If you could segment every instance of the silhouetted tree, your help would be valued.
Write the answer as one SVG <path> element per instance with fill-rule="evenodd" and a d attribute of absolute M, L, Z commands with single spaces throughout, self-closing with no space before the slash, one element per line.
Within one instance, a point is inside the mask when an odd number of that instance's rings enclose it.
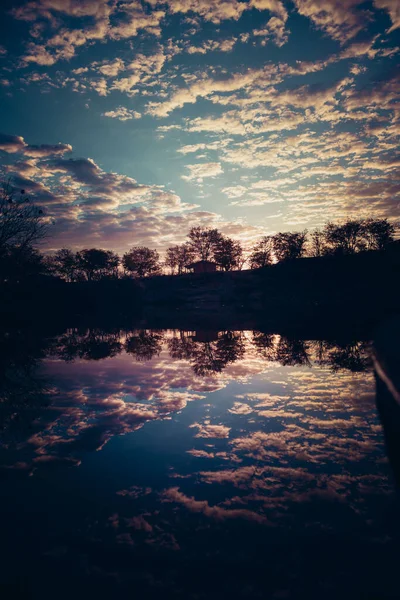
<path fill-rule="evenodd" d="M 313 257 L 319 257 L 323 256 L 326 252 L 326 248 L 324 232 L 319 229 L 316 229 L 310 233 L 310 249 L 309 254 Z"/>
<path fill-rule="evenodd" d="M 163 335 L 160 333 L 144 331 L 140 331 L 137 335 L 133 335 L 127 338 L 125 345 L 125 349 L 127 353 L 134 355 L 138 362 L 142 362 L 150 360 L 155 356 L 160 354 L 162 347 Z"/>
<path fill-rule="evenodd" d="M 363 220 L 350 219 L 342 224 L 336 224 L 328 221 L 323 230 L 326 243 L 330 251 L 334 254 L 342 254 L 347 255 L 355 253 L 366 248 L 366 242 L 364 238 L 364 225 Z"/>
<path fill-rule="evenodd" d="M 193 249 L 189 243 L 184 244 L 178 245 L 168 248 L 166 254 L 165 262 L 165 266 L 169 267 L 174 275 L 175 271 L 179 274 L 183 273 L 186 266 L 192 262 L 195 258 L 195 253 Z"/>
<path fill-rule="evenodd" d="M 118 277 L 119 256 L 111 251 L 93 248 L 91 249 L 85 249 L 77 253 L 76 257 L 79 271 L 84 274 L 87 281 L 92 281 L 101 279 L 105 277 Z"/>
<path fill-rule="evenodd" d="M 200 260 L 209 260 L 213 258 L 214 252 L 222 236 L 218 229 L 214 229 L 199 227 L 193 227 L 189 232 L 188 236 L 189 238 L 189 243 L 195 254 Z"/>
<path fill-rule="evenodd" d="M 268 266 L 272 264 L 272 238 L 269 236 L 264 236 L 253 248 L 248 260 L 249 260 L 250 267 L 251 269 L 262 268 Z"/>
<path fill-rule="evenodd" d="M 0 282 L 19 283 L 46 273 L 47 268 L 42 256 L 36 249 L 29 245 L 24 246 L 10 246 L 4 249 L 0 261 Z"/>
<path fill-rule="evenodd" d="M 375 219 L 371 218 L 365 220 L 363 224 L 364 234 L 367 246 L 367 249 L 376 250 L 384 250 L 390 243 L 394 241 L 394 236 L 397 228 L 386 219 Z"/>
<path fill-rule="evenodd" d="M 307 231 L 303 231 L 301 232 L 284 232 L 275 234 L 272 238 L 273 251 L 276 258 L 279 262 L 289 260 L 300 258 L 305 254 L 305 246 L 307 238 Z"/>
<path fill-rule="evenodd" d="M 7 181 L 0 186 L 0 282 L 20 282 L 25 279 L 41 273 L 45 271 L 45 266 L 42 258 L 38 252 L 33 246 L 45 237 L 47 229 L 47 222 L 43 210 L 32 203 L 23 190 L 17 191 L 12 187 L 11 182 Z"/>
<path fill-rule="evenodd" d="M 243 250 L 240 242 L 234 240 L 228 237 L 221 236 L 215 245 L 213 256 L 216 263 L 223 271 L 238 270 L 242 264 Z"/>
<path fill-rule="evenodd" d="M 43 210 L 33 204 L 22 189 L 18 193 L 13 188 L 10 181 L 3 183 L 0 188 L 0 257 L 10 248 L 25 248 L 29 246 L 33 246 L 45 237 L 47 230 L 47 222 Z"/>
<path fill-rule="evenodd" d="M 66 248 L 58 250 L 54 255 L 47 257 L 46 262 L 50 272 L 70 282 L 76 281 L 79 277 L 80 268 L 80 264 L 76 253 Z"/>
<path fill-rule="evenodd" d="M 158 252 L 156 250 L 152 250 L 146 247 L 134 247 L 123 255 L 122 262 L 125 271 L 136 277 L 144 277 L 161 274 L 161 269 Z"/>

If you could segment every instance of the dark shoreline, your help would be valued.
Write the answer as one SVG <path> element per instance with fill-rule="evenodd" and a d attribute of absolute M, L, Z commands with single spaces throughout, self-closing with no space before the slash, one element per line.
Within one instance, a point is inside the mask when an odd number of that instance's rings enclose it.
<path fill-rule="evenodd" d="M 165 275 L 139 280 L 124 279 L 77 283 L 70 283 L 47 277 L 3 289 L 0 311 L 0 328 L 17 327 L 46 330 L 85 326 L 155 328 L 218 330 L 233 330 L 254 329 L 273 332 L 289 332 L 310 337 L 332 337 L 343 331 L 365 336 L 382 321 L 400 312 L 399 292 L 400 270 L 400 251 L 392 252 L 370 252 L 344 257 L 306 258 L 258 270 L 174 276 Z"/>

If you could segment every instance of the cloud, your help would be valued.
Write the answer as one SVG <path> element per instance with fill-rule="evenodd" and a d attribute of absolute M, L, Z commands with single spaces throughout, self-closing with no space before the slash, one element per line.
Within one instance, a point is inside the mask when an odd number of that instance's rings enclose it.
<path fill-rule="evenodd" d="M 257 9 L 261 11 L 268 10 L 279 17 L 282 21 L 286 21 L 288 17 L 287 11 L 283 3 L 279 0 L 250 0 L 250 6 Z"/>
<path fill-rule="evenodd" d="M 45 245 L 50 248 L 66 246 L 80 248 L 84 239 L 86 245 L 100 246 L 124 253 L 132 244 L 132 237 L 139 244 L 164 249 L 168 246 L 183 242 L 189 229 L 196 225 L 219 227 L 226 234 L 253 239 L 260 234 L 260 228 L 241 222 L 225 220 L 217 213 L 199 210 L 199 204 L 183 202 L 178 195 L 160 186 L 140 184 L 131 177 L 102 170 L 94 160 L 85 158 L 62 159 L 62 152 L 71 150 L 69 145 L 54 145 L 30 146 L 19 136 L 1 135 L 0 148 L 6 149 L 9 154 L 18 153 L 18 160 L 6 163 L 3 168 L 12 178 L 13 184 L 18 188 L 26 190 L 35 202 L 46 208 L 46 215 L 55 222 Z M 19 159 L 27 147 L 30 160 Z M 201 177 L 208 175 L 203 170 Z M 221 170 L 214 167 L 214 172 Z"/>
<path fill-rule="evenodd" d="M 57 0 L 40 0 L 31 2 L 13 9 L 11 12 L 15 19 L 33 22 L 42 19 L 48 20 L 53 27 L 57 27 L 57 33 L 41 43 L 28 42 L 27 47 L 27 53 L 21 58 L 25 64 L 34 62 L 41 65 L 50 66 L 61 60 L 69 60 L 76 54 L 76 49 L 94 41 L 127 39 L 137 36 L 141 30 L 157 36 L 161 34 L 160 25 L 165 13 L 161 10 L 148 11 L 138 2 L 117 3 L 104 0 L 84 0 L 80 2 L 73 0 L 62 4 Z M 66 17 L 77 19 L 87 18 L 90 22 L 87 26 L 75 27 L 60 27 L 60 18 L 65 20 Z M 118 68 L 115 62 L 111 72 Z"/>
<path fill-rule="evenodd" d="M 140 119 L 142 114 L 134 110 L 130 110 L 122 106 L 120 106 L 114 110 L 103 113 L 103 116 L 111 118 L 115 118 L 121 121 L 124 121 L 134 119 Z"/>
<path fill-rule="evenodd" d="M 53 12 L 57 14 L 63 14 L 72 17 L 80 18 L 85 16 L 98 17 L 103 11 L 104 7 L 107 3 L 107 0 L 69 0 L 65 2 L 58 0 L 33 0 L 11 10 L 15 18 L 26 21 L 34 21 L 40 17 L 51 21 L 54 19 Z"/>
<path fill-rule="evenodd" d="M 190 170 L 190 174 L 181 177 L 187 181 L 194 180 L 198 182 L 202 182 L 204 178 L 215 177 L 223 173 L 223 170 L 220 163 L 211 162 L 209 163 L 202 163 L 186 165 L 186 168 Z"/>
<path fill-rule="evenodd" d="M 369 13 L 358 7 L 364 3 L 363 0 L 294 0 L 297 9 L 300 14 L 310 19 L 317 28 L 322 30 L 330 37 L 338 41 L 342 44 L 355 37 L 365 26 L 369 18 Z"/>
<path fill-rule="evenodd" d="M 60 143 L 55 145 L 46 144 L 36 145 L 27 145 L 24 149 L 24 154 L 30 157 L 36 158 L 40 158 L 49 157 L 55 155 L 62 155 L 73 150 L 71 144 L 64 144 Z"/>
<path fill-rule="evenodd" d="M 229 77 L 222 79 L 214 79 L 209 77 L 201 78 L 187 88 L 183 88 L 173 93 L 169 100 L 159 103 L 149 103 L 147 112 L 155 116 L 164 117 L 174 110 L 183 106 L 188 103 L 195 103 L 199 97 L 206 97 L 216 92 L 230 92 L 242 89 L 253 84 L 256 80 L 270 75 L 269 71 L 276 68 L 269 66 L 264 69 L 248 69 L 242 73 L 236 73 Z"/>
<path fill-rule="evenodd" d="M 58 172 L 63 172 L 71 175 L 78 181 L 82 183 L 89 184 L 97 183 L 100 181 L 101 171 L 92 159 L 72 159 L 64 160 L 58 159 L 52 161 L 45 167 L 55 173 Z"/>
<path fill-rule="evenodd" d="M 285 27 L 288 17 L 288 13 L 283 3 L 278 0 L 250 0 L 250 6 L 261 11 L 268 10 L 273 13 L 274 16 L 272 16 L 263 28 L 253 30 L 252 35 L 258 37 L 263 37 L 264 39 L 262 43 L 264 44 L 268 38 L 272 38 L 276 45 L 280 47 L 288 41 L 288 36 L 290 32 L 286 31 Z"/>
<path fill-rule="evenodd" d="M 379 9 L 387 10 L 392 22 L 392 26 L 388 29 L 388 33 L 390 33 L 396 29 L 400 28 L 400 5 L 398 0 L 374 0 L 374 6 Z"/>
<path fill-rule="evenodd" d="M 240 518 L 257 522 L 263 524 L 269 523 L 266 517 L 250 510 L 241 508 L 233 509 L 229 509 L 215 505 L 210 507 L 208 501 L 204 500 L 199 501 L 192 497 L 187 496 L 176 487 L 164 491 L 162 497 L 165 502 L 174 502 L 182 505 L 189 511 L 197 513 L 202 513 L 207 517 L 213 518 L 217 520 L 235 519 Z"/>
<path fill-rule="evenodd" d="M 200 46 L 187 45 L 186 50 L 189 54 L 204 54 L 215 51 L 227 52 L 231 52 L 238 40 L 234 38 L 229 39 L 221 40 L 204 40 Z"/>
<path fill-rule="evenodd" d="M 104 78 L 100 78 L 102 79 L 93 80 L 90 82 L 90 86 L 101 96 L 107 96 L 109 92 L 108 87 L 107 80 Z"/>
<path fill-rule="evenodd" d="M 224 20 L 238 20 L 243 13 L 247 9 L 247 5 L 237 0 L 221 0 L 218 2 L 214 2 L 211 0 L 168 0 L 168 9 L 171 14 L 179 13 L 186 14 L 192 12 L 197 14 L 207 21 L 217 24 Z M 154 0 L 151 0 L 151 4 L 155 4 Z"/>
<path fill-rule="evenodd" d="M 125 64 L 120 58 L 116 58 L 114 61 L 104 62 L 100 65 L 96 67 L 99 72 L 103 75 L 109 77 L 113 77 L 117 76 L 120 71 L 125 69 Z"/>
<path fill-rule="evenodd" d="M 359 89 L 350 89 L 346 94 L 344 105 L 346 109 L 351 110 L 360 108 L 377 107 L 380 109 L 395 109 L 398 101 L 399 79 L 399 71 L 392 74 L 386 79 L 377 82 L 373 85 Z"/>
<path fill-rule="evenodd" d="M 192 424 L 190 427 L 197 428 L 198 431 L 195 437 L 206 438 L 225 438 L 229 437 L 230 428 L 224 425 L 213 425 L 207 422 L 203 424 L 197 423 Z"/>
<path fill-rule="evenodd" d="M 20 136 L 11 135 L 0 133 L 0 149 L 8 153 L 13 153 L 22 151 L 24 149 L 25 145 L 24 139 Z"/>
<path fill-rule="evenodd" d="M 65 144 L 61 143 L 53 145 L 49 144 L 35 145 L 27 145 L 23 137 L 19 136 L 11 135 L 0 133 L 0 149 L 8 153 L 15 153 L 20 152 L 30 157 L 37 158 L 49 157 L 55 155 L 62 155 L 73 150 L 71 144 Z"/>
<path fill-rule="evenodd" d="M 111 87 L 112 90 L 117 90 L 125 94 L 130 97 L 134 96 L 138 93 L 138 89 L 133 89 L 140 80 L 140 75 L 136 73 L 127 77 L 123 77 L 119 79 L 115 79 Z"/>

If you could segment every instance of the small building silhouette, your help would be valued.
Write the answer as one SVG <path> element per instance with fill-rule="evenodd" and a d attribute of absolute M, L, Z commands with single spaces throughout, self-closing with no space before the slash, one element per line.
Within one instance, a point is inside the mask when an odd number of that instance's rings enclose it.
<path fill-rule="evenodd" d="M 211 261 L 205 260 L 200 260 L 187 265 L 186 264 L 187 269 L 191 270 L 195 273 L 200 273 L 215 272 L 216 270 L 216 263 Z"/>

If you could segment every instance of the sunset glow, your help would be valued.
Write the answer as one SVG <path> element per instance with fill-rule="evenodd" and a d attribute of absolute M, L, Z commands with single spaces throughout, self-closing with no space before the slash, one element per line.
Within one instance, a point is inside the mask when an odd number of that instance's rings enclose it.
<path fill-rule="evenodd" d="M 3 0 L 0 12 L 0 166 L 2 173 L 44 207 L 52 225 L 46 249 L 100 247 L 122 253 L 135 244 L 162 250 L 185 240 L 188 230 L 195 225 L 213 226 L 247 244 L 267 233 L 316 227 L 349 216 L 397 219 L 399 215 L 398 136 L 399 131 L 398 72 L 400 13 L 398 0 L 324 0 L 220 0 L 117 1 L 113 0 Z"/>

